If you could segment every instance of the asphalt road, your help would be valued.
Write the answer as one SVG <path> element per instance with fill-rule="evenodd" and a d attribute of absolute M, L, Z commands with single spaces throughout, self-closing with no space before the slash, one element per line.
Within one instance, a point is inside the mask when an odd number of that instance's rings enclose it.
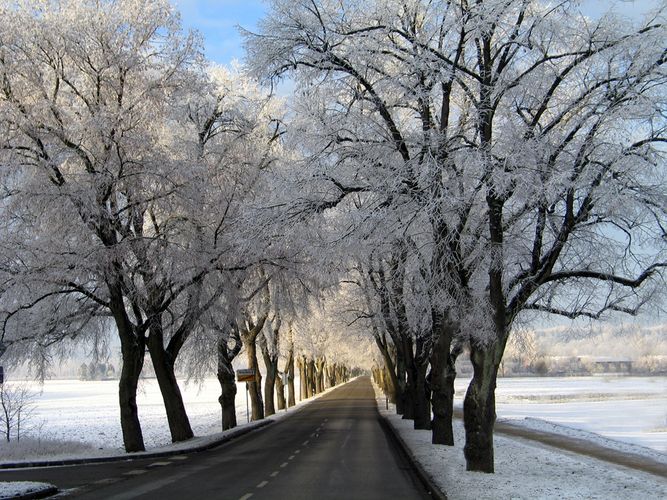
<path fill-rule="evenodd" d="M 60 496 L 96 499 L 125 499 L 142 498 L 190 500 L 201 499 L 406 499 L 429 498 L 407 461 L 380 425 L 373 389 L 368 378 L 360 378 L 334 390 L 290 416 L 274 424 L 238 438 L 213 450 L 161 459 L 139 460 L 111 463 L 0 471 L 0 481 L 28 480 L 49 482 L 58 486 L 62 492 Z"/>

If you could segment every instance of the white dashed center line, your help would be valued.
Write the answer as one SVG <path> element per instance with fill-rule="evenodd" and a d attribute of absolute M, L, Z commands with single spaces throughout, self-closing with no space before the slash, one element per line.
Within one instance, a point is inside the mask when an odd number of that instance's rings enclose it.
<path fill-rule="evenodd" d="M 309 441 L 310 440 L 307 440 L 302 443 L 304 446 L 308 445 Z"/>
<path fill-rule="evenodd" d="M 249 493 L 239 498 L 239 500 L 245 500 L 249 499 L 253 494 L 251 493 Z"/>
<path fill-rule="evenodd" d="M 279 473 L 279 471 L 275 471 L 271 473 L 270 476 L 272 477 L 276 477 Z"/>
<path fill-rule="evenodd" d="M 146 473 L 147 471 L 143 469 L 139 469 L 130 471 L 124 473 L 124 475 L 140 475 Z"/>
<path fill-rule="evenodd" d="M 288 464 L 289 463 L 285 462 L 281 464 L 280 467 L 283 468 L 287 466 Z"/>
<path fill-rule="evenodd" d="M 268 481 L 263 481 L 259 483 L 256 487 L 258 488 L 262 488 L 268 484 Z"/>
<path fill-rule="evenodd" d="M 295 455 L 292 455 L 288 457 L 288 460 L 291 460 L 295 458 Z"/>

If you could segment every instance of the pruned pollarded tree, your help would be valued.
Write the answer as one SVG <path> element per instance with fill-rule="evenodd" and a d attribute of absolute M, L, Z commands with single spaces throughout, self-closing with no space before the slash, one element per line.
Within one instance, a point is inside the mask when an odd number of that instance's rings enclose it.
<path fill-rule="evenodd" d="M 291 71 L 310 100 L 301 110 L 313 126 L 305 136 L 318 154 L 329 153 L 323 173 L 314 178 L 320 186 L 317 200 L 309 200 L 315 211 L 335 207 L 361 192 L 368 194 L 360 205 L 367 213 L 388 208 L 424 215 L 421 233 L 430 235 L 427 265 L 430 294 L 424 296 L 425 309 L 430 308 L 439 363 L 450 363 L 454 329 L 470 339 L 475 373 L 465 399 L 467 468 L 493 472 L 494 381 L 513 322 L 523 310 L 596 318 L 607 311 L 635 312 L 652 293 L 665 265 L 664 250 L 665 205 L 659 186 L 664 185 L 660 144 L 664 142 L 664 15 L 649 16 L 642 26 L 632 27 L 610 16 L 593 23 L 578 13 L 576 2 L 562 2 L 552 8 L 530 0 L 470 2 L 385 1 L 325 2 L 275 0 L 259 34 L 249 36 L 250 59 L 262 75 L 273 78 Z M 439 370 L 442 386 L 447 387 L 448 370 Z"/>

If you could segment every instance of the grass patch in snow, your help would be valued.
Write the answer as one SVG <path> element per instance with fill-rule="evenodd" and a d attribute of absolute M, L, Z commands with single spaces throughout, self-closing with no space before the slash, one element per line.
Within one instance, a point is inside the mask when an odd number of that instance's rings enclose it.
<path fill-rule="evenodd" d="M 90 454 L 97 451 L 97 448 L 89 444 L 76 441 L 65 441 L 46 439 L 37 439 L 29 437 L 23 437 L 18 441 L 14 440 L 10 442 L 4 441 L 0 442 L 0 456 L 3 462 L 32 460 L 39 459 L 64 457 L 79 454 Z"/>

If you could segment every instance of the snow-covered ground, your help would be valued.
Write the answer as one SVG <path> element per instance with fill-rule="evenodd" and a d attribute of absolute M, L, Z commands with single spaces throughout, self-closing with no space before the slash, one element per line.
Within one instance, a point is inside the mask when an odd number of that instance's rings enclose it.
<path fill-rule="evenodd" d="M 93 452 L 97 455 L 113 454 L 123 449 L 118 404 L 118 381 L 47 380 L 42 387 L 36 383 L 30 383 L 32 390 L 39 393 L 36 398 L 34 410 L 29 423 L 30 430 L 22 430 L 22 437 L 33 438 L 32 445 L 27 438 L 24 444 L 18 448 L 0 441 L 0 461 L 19 459 L 33 459 L 45 454 L 52 456 L 62 453 L 68 455 L 81 452 L 88 456 Z M 204 380 L 202 385 L 181 383 L 181 390 L 195 436 L 204 436 L 221 432 L 221 413 L 218 399 L 221 390 L 216 378 Z M 145 379 L 141 381 L 137 402 L 144 439 L 147 449 L 164 446 L 171 442 L 164 408 L 156 379 Z M 239 424 L 247 422 L 245 383 L 238 383 L 236 401 L 237 420 Z M 295 383 L 298 402 L 299 381 L 297 377 Z M 59 448 L 58 442 L 69 442 Z M 43 441 L 56 441 L 45 446 Z"/>
<path fill-rule="evenodd" d="M 621 467 L 585 456 L 555 449 L 536 442 L 496 435 L 494 439 L 495 461 L 495 475 L 466 471 L 463 453 L 464 432 L 461 420 L 454 420 L 455 447 L 431 445 L 431 431 L 414 431 L 412 422 L 395 415 L 393 405 L 385 411 L 385 399 L 378 393 L 378 406 L 410 449 L 413 455 L 450 500 L 543 499 L 587 500 L 592 499 L 617 499 L 638 500 L 667 498 L 667 481 L 655 475 Z M 598 388 L 598 380 L 584 380 L 579 388 L 573 379 L 504 379 L 499 382 L 500 408 L 534 384 L 533 395 L 547 395 L 555 388 L 563 389 L 563 394 L 584 394 L 586 383 L 591 388 Z M 602 438 L 596 434 L 530 418 L 519 420 L 514 418 L 513 423 L 535 429 L 568 435 L 627 452 L 638 453 L 667 464 L 667 455 L 651 449 Z M 575 415 L 586 410 L 586 405 L 563 403 L 552 403 L 553 409 L 546 416 L 564 420 L 570 425 L 589 422 L 585 414 Z M 533 403 L 529 402 L 516 409 L 515 418 L 530 414 Z M 645 419 L 637 410 L 625 415 L 627 422 L 637 419 L 641 428 Z M 631 442 L 643 433 L 634 428 L 623 435 L 632 437 Z M 663 393 L 662 411 L 666 410 L 663 378 L 661 388 L 656 392 Z M 635 384 L 639 389 L 644 381 L 636 380 L 627 387 Z M 618 395 L 609 390 L 609 399 Z M 620 382 L 619 387 L 625 386 L 629 381 Z"/>
<path fill-rule="evenodd" d="M 598 376 L 594 377 L 541 377 L 499 378 L 496 393 L 497 414 L 500 419 L 515 419 L 533 418 L 568 427 L 595 433 L 611 439 L 638 445 L 667 453 L 667 377 L 638 377 Z M 461 406 L 468 380 L 456 380 L 456 403 Z"/>

